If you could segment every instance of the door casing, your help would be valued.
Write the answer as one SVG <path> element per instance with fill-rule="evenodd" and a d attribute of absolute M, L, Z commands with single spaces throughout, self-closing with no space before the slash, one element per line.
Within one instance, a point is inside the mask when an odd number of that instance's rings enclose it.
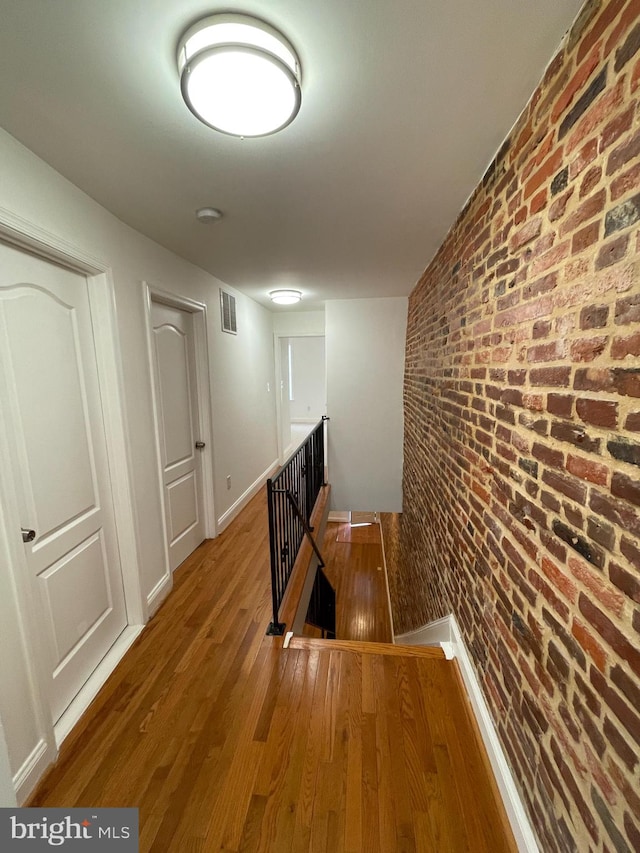
<path fill-rule="evenodd" d="M 154 373 L 153 328 L 151 310 L 153 301 L 186 311 L 192 315 L 193 321 L 196 377 L 199 417 L 199 433 L 205 444 L 202 461 L 204 532 L 206 538 L 214 538 L 217 534 L 214 505 L 214 462 L 207 334 L 207 306 L 203 303 L 160 289 L 147 282 L 143 282 L 148 360 L 148 378 L 152 394 L 158 492 L 162 508 L 163 519 L 167 519 L 162 474 L 161 431 L 158 415 L 158 404 Z M 170 568 L 169 551 L 166 527 L 163 522 L 163 546 L 165 563 L 163 576 L 148 596 L 149 613 L 155 612 L 172 587 L 172 573 Z"/>

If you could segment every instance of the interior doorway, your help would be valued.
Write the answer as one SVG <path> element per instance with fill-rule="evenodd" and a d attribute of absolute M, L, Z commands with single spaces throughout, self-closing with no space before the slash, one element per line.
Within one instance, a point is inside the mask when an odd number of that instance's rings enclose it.
<path fill-rule="evenodd" d="M 276 345 L 276 373 L 279 383 L 277 402 L 279 450 L 280 460 L 284 462 L 292 450 L 298 446 L 311 429 L 326 413 L 326 386 L 325 337 L 321 335 L 306 335 L 302 336 L 277 336 Z"/>
<path fill-rule="evenodd" d="M 173 572 L 205 539 L 215 536 L 213 497 L 206 334 L 206 310 L 204 305 L 148 288 L 149 346 L 153 380 L 154 409 L 159 476 L 164 517 L 165 541 L 169 572 Z"/>

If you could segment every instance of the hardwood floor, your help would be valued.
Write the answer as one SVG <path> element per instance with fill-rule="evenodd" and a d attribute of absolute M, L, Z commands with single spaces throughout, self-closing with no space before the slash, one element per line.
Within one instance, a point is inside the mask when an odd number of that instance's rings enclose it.
<path fill-rule="evenodd" d="M 321 549 L 326 565 L 325 572 L 336 592 L 336 638 L 341 639 L 378 642 L 392 642 L 393 637 L 384 570 L 380 526 L 376 524 L 352 528 L 346 523 L 328 523 Z"/>
<path fill-rule="evenodd" d="M 268 555 L 265 500 L 261 494 L 218 539 L 203 544 L 176 573 L 174 591 L 125 658 L 61 750 L 60 758 L 32 797 L 32 806 L 139 806 L 142 852 L 241 851 L 356 853 L 463 853 L 498 853 L 515 850 L 463 696 L 455 664 L 434 656 L 405 656 L 394 650 L 353 643 L 295 639 L 292 648 L 281 649 L 281 639 L 264 636 L 269 617 Z"/>

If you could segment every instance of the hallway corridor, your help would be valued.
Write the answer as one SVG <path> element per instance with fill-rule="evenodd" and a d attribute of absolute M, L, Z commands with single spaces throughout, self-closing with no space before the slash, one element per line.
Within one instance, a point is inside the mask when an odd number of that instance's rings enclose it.
<path fill-rule="evenodd" d="M 58 763 L 41 782 L 30 806 L 139 806 L 141 851 L 182 853 L 224 851 L 408 853 L 498 853 L 516 850 L 478 743 L 454 662 L 445 661 L 439 649 L 412 649 L 405 656 L 397 646 L 295 639 L 290 649 L 281 649 L 281 639 L 265 637 L 270 601 L 265 497 L 261 493 L 218 539 L 203 543 L 176 573 L 173 592 L 104 687 L 86 715 L 63 745 Z"/>

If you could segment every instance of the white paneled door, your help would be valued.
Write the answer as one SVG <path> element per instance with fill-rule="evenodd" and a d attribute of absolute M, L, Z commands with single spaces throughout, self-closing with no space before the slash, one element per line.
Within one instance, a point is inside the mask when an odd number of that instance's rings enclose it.
<path fill-rule="evenodd" d="M 203 445 L 199 449 L 199 421 L 193 319 L 190 312 L 152 300 L 151 309 L 156 395 L 157 420 L 160 436 L 160 458 L 165 510 L 165 522 L 170 564 L 172 572 L 205 538 L 202 460 Z"/>
<path fill-rule="evenodd" d="M 127 621 L 112 502 L 110 480 L 86 277 L 0 243 L 0 397 L 12 463 L 12 478 L 17 498 L 34 613 L 31 622 L 41 626 L 46 669 L 50 675 L 49 697 L 53 721 L 57 721 L 124 629 Z"/>

